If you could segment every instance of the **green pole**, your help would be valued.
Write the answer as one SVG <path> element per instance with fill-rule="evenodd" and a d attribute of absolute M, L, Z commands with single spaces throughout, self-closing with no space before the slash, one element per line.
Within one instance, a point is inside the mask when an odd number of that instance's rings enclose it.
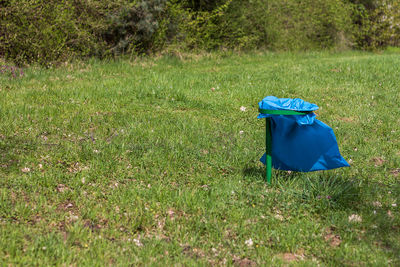
<path fill-rule="evenodd" d="M 271 156 L 272 150 L 272 141 L 271 126 L 271 122 L 270 118 L 266 118 L 266 178 L 269 185 L 271 183 L 272 165 L 272 154 Z"/>
<path fill-rule="evenodd" d="M 269 185 L 271 183 L 272 169 L 272 141 L 271 124 L 271 120 L 270 118 L 266 118 L 266 179 Z M 277 115 L 304 115 L 314 112 L 312 111 L 306 111 L 284 110 L 275 110 L 263 109 L 259 108 L 259 112 L 262 114 Z"/>

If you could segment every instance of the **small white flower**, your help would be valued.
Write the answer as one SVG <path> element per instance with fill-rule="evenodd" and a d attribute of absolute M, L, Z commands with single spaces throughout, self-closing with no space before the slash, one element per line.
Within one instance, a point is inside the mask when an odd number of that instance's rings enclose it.
<path fill-rule="evenodd" d="M 134 242 L 136 246 L 140 247 L 144 245 L 139 241 L 141 240 L 138 239 L 133 239 L 132 241 Z"/>
<path fill-rule="evenodd" d="M 362 220 L 361 216 L 360 216 L 356 214 L 353 214 L 348 217 L 349 222 L 361 222 Z"/>
<path fill-rule="evenodd" d="M 25 173 L 26 173 L 30 172 L 30 168 L 26 167 L 20 170 Z"/>
<path fill-rule="evenodd" d="M 382 207 L 382 204 L 378 201 L 376 201 L 372 203 L 374 207 Z"/>
<path fill-rule="evenodd" d="M 242 130 L 240 131 L 239 132 L 240 136 L 241 135 L 245 132 Z"/>
<path fill-rule="evenodd" d="M 398 204 L 394 203 L 393 202 L 392 207 L 397 207 L 397 205 Z"/>
<path fill-rule="evenodd" d="M 242 106 L 241 105 L 240 109 L 243 113 L 244 112 L 246 111 L 246 107 Z"/>
<path fill-rule="evenodd" d="M 391 211 L 389 210 L 388 209 L 387 214 L 390 218 L 391 218 L 395 217 L 393 216 Z"/>
<path fill-rule="evenodd" d="M 69 219 L 72 221 L 76 221 L 80 218 L 78 216 L 74 215 L 70 215 Z"/>
<path fill-rule="evenodd" d="M 253 240 L 251 238 L 247 240 L 246 239 L 245 244 L 249 247 L 253 246 Z"/>

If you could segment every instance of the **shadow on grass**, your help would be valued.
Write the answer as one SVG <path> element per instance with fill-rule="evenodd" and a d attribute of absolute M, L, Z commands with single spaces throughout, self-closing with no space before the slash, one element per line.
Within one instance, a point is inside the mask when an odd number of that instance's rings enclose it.
<path fill-rule="evenodd" d="M 360 184 L 357 180 L 340 176 L 334 172 L 326 171 L 315 172 L 311 173 L 293 172 L 274 170 L 272 176 L 271 187 L 280 190 L 281 194 L 286 194 L 289 198 L 296 199 L 299 203 L 303 203 L 309 205 L 314 208 L 316 212 L 328 209 L 353 209 L 359 206 L 360 200 Z M 257 180 L 265 180 L 266 174 L 265 166 L 247 166 L 243 171 L 243 177 L 248 179 Z"/>
<path fill-rule="evenodd" d="M 261 180 L 265 180 L 266 178 L 266 170 L 265 166 L 247 166 L 243 169 L 242 173 L 244 178 L 247 178 Z M 298 172 L 292 172 L 277 170 L 273 170 L 272 173 L 272 178 L 271 178 L 273 182 L 278 179 L 279 180 L 289 181 L 289 180 L 297 177 L 302 175 L 302 173 Z"/>
<path fill-rule="evenodd" d="M 348 209 L 356 209 L 361 202 L 361 198 L 360 194 L 361 190 L 360 184 L 355 180 L 340 176 L 333 173 L 323 172 L 316 176 L 308 176 L 304 175 L 300 184 L 302 191 L 299 197 L 304 201 L 312 204 L 321 209 L 329 208 Z"/>
<path fill-rule="evenodd" d="M 265 167 L 247 166 L 243 169 L 242 173 L 244 178 L 256 179 L 258 180 L 265 179 L 266 171 L 265 172 Z"/>

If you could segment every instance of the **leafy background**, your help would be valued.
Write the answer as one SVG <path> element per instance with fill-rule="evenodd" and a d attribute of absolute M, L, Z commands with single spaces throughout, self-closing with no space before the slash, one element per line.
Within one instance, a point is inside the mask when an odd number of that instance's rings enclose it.
<path fill-rule="evenodd" d="M 400 3 L 394 0 L 375 1 L 369 0 L 239 0 L 203 0 L 199 1 L 179 0 L 61 0 L 2 0 L 0 4 L 0 57 L 21 65 L 35 62 L 47 66 L 77 58 L 95 57 L 100 58 L 155 53 L 180 53 L 184 51 L 199 51 L 221 49 L 249 50 L 254 49 L 287 50 L 335 49 L 340 50 L 351 48 L 372 50 L 399 45 L 400 27 Z"/>

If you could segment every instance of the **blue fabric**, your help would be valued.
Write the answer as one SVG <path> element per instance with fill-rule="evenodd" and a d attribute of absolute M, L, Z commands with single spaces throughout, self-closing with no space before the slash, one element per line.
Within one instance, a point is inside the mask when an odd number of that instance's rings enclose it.
<path fill-rule="evenodd" d="M 327 170 L 342 167 L 348 167 L 349 165 L 346 161 L 340 154 L 335 136 L 331 127 L 316 119 L 315 113 L 310 113 L 305 115 L 279 115 L 259 114 L 257 118 L 271 118 L 272 148 L 272 164 L 275 169 L 298 171 L 305 172 L 321 170 Z M 272 96 L 268 96 L 258 103 L 261 109 L 278 110 L 313 111 L 318 109 L 317 105 L 299 99 L 279 98 Z M 259 160 L 265 164 L 265 155 Z"/>

